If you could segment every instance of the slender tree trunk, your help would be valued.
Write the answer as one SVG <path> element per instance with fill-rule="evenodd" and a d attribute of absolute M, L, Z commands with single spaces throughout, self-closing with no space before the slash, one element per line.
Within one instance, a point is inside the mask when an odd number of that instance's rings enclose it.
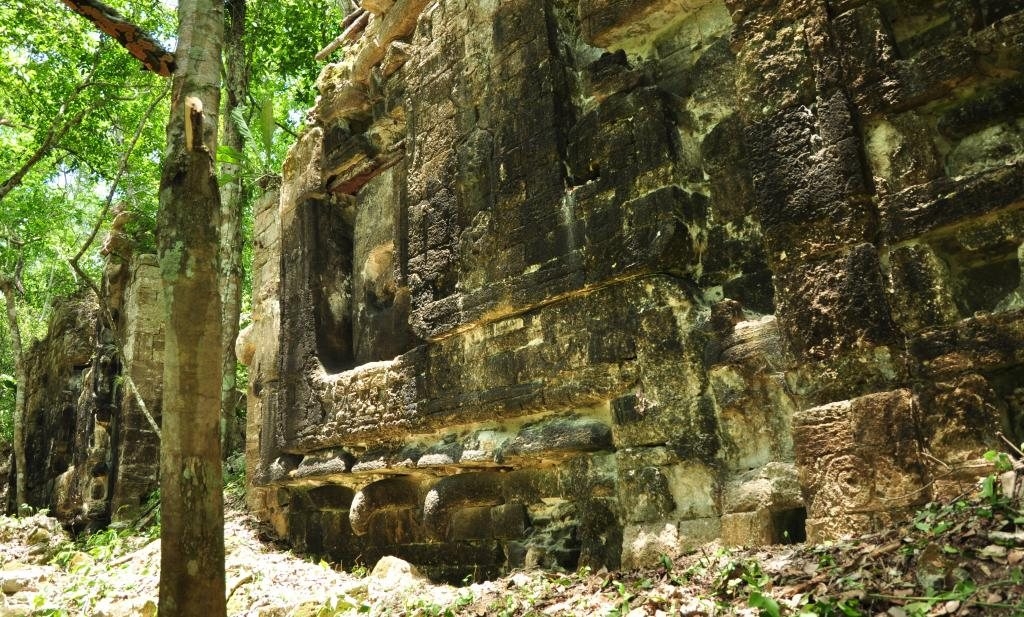
<path fill-rule="evenodd" d="M 160 617 L 225 617 L 225 595 L 222 475 L 219 421 L 222 365 L 221 308 L 218 278 L 220 202 L 214 163 L 216 149 L 223 33 L 223 4 L 215 0 L 179 0 L 178 65 L 173 79 L 171 117 L 167 130 L 168 145 L 161 179 L 158 250 L 166 327 L 163 390 L 161 462 L 161 540 Z"/>
<path fill-rule="evenodd" d="M 26 474 L 26 454 L 24 436 L 26 368 L 24 359 L 20 329 L 18 322 L 14 281 L 9 279 L 0 280 L 0 292 L 4 296 L 6 308 L 6 314 L 11 337 L 16 385 L 16 392 L 14 416 L 14 442 L 13 446 L 15 458 L 16 476 L 15 492 L 16 498 L 16 508 L 26 502 L 27 491 Z"/>
<path fill-rule="evenodd" d="M 236 376 L 235 342 L 238 334 L 241 301 L 242 251 L 241 219 L 244 200 L 244 187 L 240 163 L 225 162 L 221 164 L 222 177 L 227 178 L 220 188 L 222 206 L 220 267 L 222 276 L 221 295 L 223 315 L 222 348 L 223 370 L 221 397 L 221 411 L 223 431 L 223 455 L 229 455 L 236 428 L 235 412 L 238 402 Z M 246 13 L 246 0 L 226 0 L 225 52 L 227 83 L 223 117 L 224 121 L 223 143 L 237 153 L 243 152 L 245 144 L 243 136 L 231 113 L 248 99 L 249 68 L 244 47 L 244 29 Z"/>

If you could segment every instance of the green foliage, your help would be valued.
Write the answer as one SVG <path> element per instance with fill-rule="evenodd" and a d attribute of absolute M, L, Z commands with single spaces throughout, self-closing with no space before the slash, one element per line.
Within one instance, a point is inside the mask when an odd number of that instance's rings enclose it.
<path fill-rule="evenodd" d="M 368 604 L 359 602 L 347 595 L 342 597 L 332 597 L 321 606 L 315 614 L 315 617 L 332 617 L 345 615 L 370 613 L 372 607 Z"/>
<path fill-rule="evenodd" d="M 266 160 L 269 161 L 272 155 L 273 137 L 277 128 L 275 118 L 273 97 L 264 98 L 261 104 L 260 129 L 261 142 L 264 148 Z"/>
<path fill-rule="evenodd" d="M 756 589 L 751 591 L 748 601 L 749 606 L 759 609 L 762 615 L 769 617 L 780 617 L 781 613 L 779 604 L 770 596 L 759 590 Z"/>
<path fill-rule="evenodd" d="M 163 145 L 163 124 L 167 114 L 166 102 L 147 117 L 151 102 L 164 90 L 164 79 L 140 70 L 137 62 L 115 42 L 99 34 L 90 23 L 66 9 L 31 0 L 14 0 L 0 5 L 0 39 L 6 42 L 0 53 L 0 184 L 21 177 L 20 182 L 0 202 L 0 272 L 13 272 L 18 261 L 24 264 L 21 278 L 25 292 L 16 299 L 24 347 L 44 334 L 53 299 L 83 286 L 67 263 L 91 232 L 116 179 L 113 201 L 140 214 L 139 225 L 152 218 L 157 206 L 156 184 Z M 116 2 L 117 8 L 145 28 L 160 35 L 172 31 L 173 17 L 160 3 L 147 9 L 134 3 Z M 6 322 L 0 336 L 0 372 L 13 375 L 13 352 Z M 96 242 L 79 264 L 95 280 L 103 267 Z M 13 412 L 13 396 L 6 388 L 0 394 L 0 434 Z M 140 141 L 122 165 L 127 146 L 141 125 Z M 148 241 L 150 228 L 131 230 Z"/>
<path fill-rule="evenodd" d="M 132 534 L 127 530 L 112 528 L 99 531 L 85 535 L 63 546 L 52 559 L 53 563 L 65 568 L 71 568 L 73 558 L 80 553 L 86 554 L 96 561 L 105 561 L 124 553 L 126 549 L 126 539 L 130 538 Z"/>
<path fill-rule="evenodd" d="M 240 453 L 229 457 L 224 467 L 224 491 L 226 497 L 240 499 L 244 499 L 246 492 L 246 479 L 244 455 Z"/>
<path fill-rule="evenodd" d="M 0 373 L 0 443 L 11 443 L 13 439 L 13 419 L 15 403 L 16 382 L 11 372 Z M 13 365 L 10 357 L 10 347 L 0 344 L 0 371 L 13 371 Z M 0 333 L 6 328 L 6 323 L 0 320 Z"/>
<path fill-rule="evenodd" d="M 251 87 L 254 101 L 274 100 L 276 108 L 285 112 L 275 117 L 294 131 L 302 121 L 299 111 L 312 107 L 316 93 L 315 86 L 320 67 L 313 59 L 316 53 L 341 33 L 340 25 L 343 16 L 335 0 L 282 0 L 278 2 L 258 2 L 249 4 L 246 43 L 252 69 Z"/>

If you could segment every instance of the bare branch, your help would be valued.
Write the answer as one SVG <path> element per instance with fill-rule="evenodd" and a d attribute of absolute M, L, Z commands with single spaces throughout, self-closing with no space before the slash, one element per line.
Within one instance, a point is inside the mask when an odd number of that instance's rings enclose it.
<path fill-rule="evenodd" d="M 114 9 L 97 0 L 61 0 L 64 4 L 93 23 L 102 31 L 116 40 L 149 70 L 161 76 L 168 77 L 175 71 L 175 56 L 152 37 L 130 22 Z"/>
<path fill-rule="evenodd" d="M 335 39 L 315 55 L 315 60 L 320 61 L 324 61 L 335 51 L 347 41 L 356 40 L 361 34 L 369 23 L 370 13 L 366 12 L 360 8 L 349 15 L 343 23 L 344 31 Z"/>
<path fill-rule="evenodd" d="M 138 405 L 152 428 L 159 439 L 163 439 L 160 427 L 149 410 L 143 398 L 137 389 L 130 375 L 124 372 L 123 376 L 124 382 L 131 391 Z"/>

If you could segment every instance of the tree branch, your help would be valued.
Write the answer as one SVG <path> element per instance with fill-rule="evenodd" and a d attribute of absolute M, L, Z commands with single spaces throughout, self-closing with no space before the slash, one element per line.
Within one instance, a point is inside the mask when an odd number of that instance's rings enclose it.
<path fill-rule="evenodd" d="M 52 150 L 55 144 L 59 142 L 70 129 L 79 124 L 90 109 L 86 107 L 58 128 L 51 127 L 51 129 L 41 144 L 25 163 L 10 177 L 0 185 L 0 202 L 12 190 L 19 185 L 30 170 Z"/>
<path fill-rule="evenodd" d="M 175 55 L 164 49 L 161 44 L 137 26 L 129 22 L 117 11 L 97 0 L 61 0 L 64 4 L 93 23 L 102 31 L 116 40 L 149 70 L 161 76 L 168 77 L 175 71 Z"/>

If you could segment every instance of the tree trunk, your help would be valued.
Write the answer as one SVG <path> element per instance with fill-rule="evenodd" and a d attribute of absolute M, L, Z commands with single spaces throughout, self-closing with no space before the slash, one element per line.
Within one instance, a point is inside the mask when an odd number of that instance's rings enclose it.
<path fill-rule="evenodd" d="M 223 371 L 221 397 L 221 413 L 223 425 L 223 455 L 229 455 L 236 428 L 235 410 L 238 405 L 235 345 L 239 327 L 242 267 L 241 261 L 242 249 L 241 219 L 244 200 L 244 187 L 240 164 L 228 161 L 221 164 L 222 175 L 226 180 L 221 187 L 222 212 L 220 265 L 222 278 L 221 295 L 223 315 L 222 348 Z M 246 12 L 246 0 L 225 0 L 226 13 L 225 50 L 227 85 L 227 98 L 224 105 L 224 130 L 223 143 L 237 153 L 242 153 L 245 145 L 243 136 L 232 115 L 233 111 L 241 106 L 248 97 L 249 69 L 244 48 L 244 31 Z"/>
<path fill-rule="evenodd" d="M 5 297 L 6 313 L 11 337 L 16 385 L 16 392 L 14 416 L 14 442 L 13 446 L 15 458 L 16 478 L 15 490 L 16 500 L 15 506 L 19 508 L 26 500 L 27 495 L 26 474 L 26 457 L 24 435 L 26 368 L 24 359 L 20 329 L 18 322 L 14 280 L 5 279 L 0 282 L 0 292 Z"/>
<path fill-rule="evenodd" d="M 216 0 L 179 0 L 178 66 L 173 79 L 171 116 L 167 129 L 168 143 L 160 187 L 158 255 L 161 274 L 166 333 L 163 390 L 161 463 L 161 537 L 160 616 L 165 617 L 225 617 L 225 594 L 222 475 L 219 430 L 221 379 L 221 305 L 218 280 L 220 201 L 213 157 L 216 150 L 223 28 L 223 5 Z"/>

